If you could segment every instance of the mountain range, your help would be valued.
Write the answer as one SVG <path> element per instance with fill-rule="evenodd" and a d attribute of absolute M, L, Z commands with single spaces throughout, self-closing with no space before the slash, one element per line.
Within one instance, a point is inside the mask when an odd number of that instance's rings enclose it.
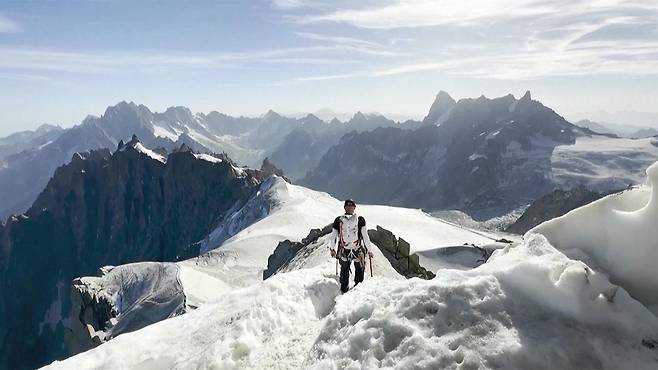
<path fill-rule="evenodd" d="M 367 203 L 386 204 L 429 209 L 459 209 L 483 218 L 498 216 L 523 206 L 558 188 L 582 185 L 600 191 L 612 190 L 643 181 L 635 176 L 658 158 L 658 149 L 652 139 L 636 140 L 622 139 L 572 124 L 551 109 L 532 99 L 529 91 L 520 100 L 511 95 L 490 99 L 483 97 L 456 101 L 444 92 L 440 92 L 420 127 L 408 129 L 397 127 L 380 128 L 367 132 L 347 134 L 323 156 L 318 167 L 309 172 L 299 184 L 327 192 L 339 198 L 351 197 Z"/>
<path fill-rule="evenodd" d="M 301 177 L 310 169 L 316 166 L 324 151 L 336 143 L 341 135 L 352 130 L 362 131 L 381 126 L 394 126 L 398 124 L 382 116 L 357 113 L 347 123 L 335 120 L 325 122 L 312 115 L 297 119 L 284 117 L 270 110 L 264 116 L 255 118 L 233 117 L 216 112 L 194 114 L 186 107 L 172 107 L 161 113 L 151 112 L 146 106 L 121 101 L 116 105 L 108 107 L 101 117 L 88 116 L 81 124 L 68 129 L 44 126 L 33 132 L 18 133 L 0 140 L 0 193 L 5 195 L 0 202 L 0 218 L 4 219 L 11 214 L 18 214 L 26 210 L 45 186 L 57 167 L 66 163 L 74 153 L 103 148 L 114 149 L 120 140 L 128 141 L 134 133 L 149 147 L 171 150 L 184 144 L 198 152 L 219 153 L 225 152 L 238 163 L 255 167 L 268 156 L 293 179 Z"/>
<path fill-rule="evenodd" d="M 115 150 L 101 149 L 73 154 L 70 162 L 58 169 L 26 213 L 10 217 L 0 228 L 0 341 L 0 367 L 36 367 L 97 346 L 172 317 L 191 312 L 213 300 L 230 297 L 230 291 L 257 284 L 280 243 L 301 240 L 313 229 L 324 228 L 340 209 L 340 201 L 327 194 L 290 184 L 280 177 L 281 171 L 265 159 L 261 171 L 239 166 L 228 155 L 199 153 L 184 142 L 169 151 L 160 144 L 175 145 L 156 138 L 152 147 L 134 135 L 127 143 L 120 139 Z M 607 171 L 619 170 L 619 179 L 658 152 L 652 139 L 632 140 L 600 135 L 562 120 L 553 111 L 532 100 L 529 94 L 518 100 L 511 96 L 494 99 L 483 98 L 454 102 L 443 92 L 434 106 L 426 120 L 404 127 L 380 127 L 370 131 L 348 133 L 321 159 L 322 168 L 345 142 L 361 137 L 378 139 L 350 147 L 360 149 L 389 148 L 388 159 L 421 158 L 423 154 L 443 151 L 444 165 L 471 153 L 483 153 L 499 160 L 483 162 L 494 165 L 512 163 L 511 173 L 518 177 L 538 163 L 545 163 L 564 184 L 582 174 L 572 165 L 599 160 L 621 165 L 602 169 L 606 182 L 590 172 L 591 184 L 604 187 L 616 181 Z M 394 280 L 410 273 L 397 265 L 413 266 L 421 272 L 443 269 L 470 269 L 487 261 L 494 251 L 507 245 L 496 242 L 513 236 L 472 229 L 435 218 L 417 209 L 364 205 L 359 201 L 359 213 L 367 218 L 371 233 L 388 233 L 395 246 L 380 246 L 374 272 Z M 327 238 L 311 239 L 280 273 L 324 263 Z M 472 171 L 475 179 L 468 184 L 476 188 L 478 180 L 489 191 L 498 191 L 484 172 Z M 524 179 L 514 179 L 505 191 L 523 191 Z M 416 150 L 402 156 L 395 152 L 400 143 Z M 470 168 L 449 167 L 455 176 Z M 512 114 L 509 123 L 497 120 L 505 113 Z M 359 157 L 354 157 L 381 162 L 380 155 Z M 396 258 L 401 245 L 405 246 L 405 259 Z M 625 162 L 619 153 L 635 154 Z M 511 144 L 517 156 L 508 158 Z M 376 167 L 380 170 L 395 171 L 395 167 Z M 557 157 L 546 159 L 544 149 Z M 458 147 L 474 137 L 466 149 Z M 354 165 L 355 173 L 368 168 Z M 640 181 L 641 175 L 633 174 L 632 181 Z M 385 178 L 372 178 L 386 186 Z M 416 183 L 406 178 L 408 188 Z M 535 159 L 527 155 L 539 151 Z M 429 169 L 435 164 L 425 161 Z"/>
<path fill-rule="evenodd" d="M 115 148 L 118 143 L 136 134 L 146 146 L 170 151 L 184 144 L 199 153 L 225 153 L 239 164 L 255 167 L 266 157 L 292 181 L 342 198 L 351 197 L 367 202 L 418 207 L 434 210 L 456 208 L 480 218 L 498 216 L 528 204 L 550 191 L 582 185 L 595 191 L 604 192 L 643 182 L 640 171 L 658 157 L 651 138 L 636 140 L 619 138 L 591 122 L 571 123 L 527 94 L 519 100 L 510 95 L 492 99 L 484 97 L 455 100 L 446 92 L 440 91 L 423 121 L 396 122 L 376 114 L 355 113 L 346 123 L 336 119 L 326 122 L 311 114 L 298 118 L 288 118 L 269 110 L 263 117 L 233 117 L 217 112 L 194 114 L 186 107 L 172 107 L 161 113 L 151 112 L 146 106 L 124 102 L 108 107 L 101 117 L 88 116 L 80 125 L 65 130 L 55 126 L 45 126 L 34 132 L 22 132 L 0 140 L 0 184 L 0 192 L 5 195 L 0 202 L 0 218 L 26 211 L 58 167 L 68 161 L 74 153 L 103 148 Z"/>

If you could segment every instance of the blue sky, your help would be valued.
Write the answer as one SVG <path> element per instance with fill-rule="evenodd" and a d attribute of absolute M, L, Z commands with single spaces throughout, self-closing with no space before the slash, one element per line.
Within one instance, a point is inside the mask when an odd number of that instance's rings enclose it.
<path fill-rule="evenodd" d="M 283 113 L 311 112 L 328 107 L 338 112 L 371 111 L 399 114 L 419 118 L 425 114 L 439 89 L 448 91 L 454 98 L 515 94 L 518 98 L 526 91 L 571 120 L 608 112 L 658 112 L 658 2 L 630 0 L 565 1 L 561 0 L 481 0 L 459 1 L 431 0 L 328 1 L 314 0 L 196 1 L 142 1 L 104 0 L 70 1 L 4 0 L 0 2 L 0 135 L 35 127 L 45 122 L 70 126 L 78 123 L 88 114 L 100 115 L 106 107 L 122 100 L 133 100 L 159 112 L 172 105 L 184 105 L 199 113 L 214 110 L 237 115 L 259 115 L 270 109 Z"/>

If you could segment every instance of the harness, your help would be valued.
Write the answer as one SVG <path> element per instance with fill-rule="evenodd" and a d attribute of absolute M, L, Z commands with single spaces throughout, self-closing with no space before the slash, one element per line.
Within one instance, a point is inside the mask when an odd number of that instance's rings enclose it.
<path fill-rule="evenodd" d="M 356 247 L 358 248 L 350 249 L 345 248 L 345 242 L 343 237 L 342 220 L 339 225 L 339 243 L 338 250 L 336 258 L 341 260 L 350 262 L 354 260 L 359 259 L 362 264 L 365 263 L 365 256 L 367 253 L 367 249 L 359 228 L 358 233 L 358 239 L 352 243 L 358 246 Z M 363 258 L 358 258 L 360 254 Z M 345 254 L 346 249 L 349 253 Z"/>
<path fill-rule="evenodd" d="M 346 243 L 344 239 L 343 230 L 343 223 L 340 216 L 334 219 L 333 228 L 338 230 L 339 235 L 338 248 L 336 255 L 335 253 L 336 263 L 336 274 L 339 275 L 339 261 L 348 263 L 350 273 L 352 261 L 358 260 L 362 270 L 365 271 L 366 267 L 366 255 L 369 255 L 367 247 L 362 234 L 361 229 L 366 226 L 365 218 L 359 216 L 357 220 L 357 239 L 353 242 L 358 248 L 350 249 L 345 248 Z M 370 271 L 372 277 L 372 258 L 370 255 Z"/>
<path fill-rule="evenodd" d="M 351 261 L 357 259 L 359 259 L 359 255 L 360 253 L 363 257 L 367 253 L 367 249 L 365 246 L 361 245 L 358 248 L 354 249 L 348 249 L 340 247 L 339 246 L 339 250 L 338 254 L 340 259 L 344 261 Z M 349 251 L 346 254 L 345 251 Z"/>

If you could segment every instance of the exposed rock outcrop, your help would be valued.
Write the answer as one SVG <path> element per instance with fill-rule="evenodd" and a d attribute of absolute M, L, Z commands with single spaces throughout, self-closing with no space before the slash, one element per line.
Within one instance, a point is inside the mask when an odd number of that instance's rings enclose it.
<path fill-rule="evenodd" d="M 66 343 L 69 354 L 79 353 L 94 347 L 121 334 L 135 331 L 151 324 L 186 312 L 185 297 L 184 290 L 178 278 L 178 266 L 173 263 L 162 263 L 144 262 L 114 267 L 110 266 L 100 269 L 99 277 L 86 277 L 73 280 L 71 290 L 70 332 L 66 336 Z"/>
<path fill-rule="evenodd" d="M 378 225 L 376 230 L 368 230 L 368 232 L 371 242 L 378 246 L 388 260 L 396 271 L 407 278 L 417 277 L 424 279 L 431 279 L 435 277 L 434 273 L 423 268 L 420 264 L 418 255 L 410 253 L 410 245 L 401 238 L 396 238 L 394 234 Z"/>
<path fill-rule="evenodd" d="M 290 183 L 291 181 L 285 175 L 284 171 L 275 166 L 267 157 L 263 160 L 260 170 L 264 176 L 276 175 L 283 178 L 286 181 Z"/>
<path fill-rule="evenodd" d="M 263 278 L 264 280 L 273 275 L 283 267 L 290 261 L 305 247 L 315 242 L 321 237 L 331 233 L 332 225 L 330 224 L 321 229 L 312 229 L 308 235 L 300 242 L 294 242 L 289 240 L 285 240 L 279 243 L 273 253 L 268 259 L 268 264 L 266 270 L 263 271 Z"/>
<path fill-rule="evenodd" d="M 94 275 L 100 266 L 119 265 L 141 261 L 175 261 L 198 255 L 200 242 L 225 215 L 238 204 L 246 202 L 257 189 L 259 182 L 254 176 L 233 166 L 230 162 L 199 159 L 189 151 L 172 153 L 166 158 L 146 148 L 135 138 L 112 154 L 107 149 L 74 154 L 70 163 L 59 168 L 27 213 L 10 219 L 0 229 L 0 368 L 33 368 L 65 356 L 64 335 L 70 329 L 65 325 L 71 309 L 70 295 L 61 293 L 57 286 L 67 286 L 74 277 Z M 27 296 L 15 292 L 36 292 Z"/>

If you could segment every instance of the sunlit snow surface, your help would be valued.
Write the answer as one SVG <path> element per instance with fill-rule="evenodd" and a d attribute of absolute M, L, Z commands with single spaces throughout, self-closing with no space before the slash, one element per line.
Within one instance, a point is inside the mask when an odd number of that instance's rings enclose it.
<path fill-rule="evenodd" d="M 152 150 L 147 148 L 142 144 L 139 142 L 135 144 L 135 149 L 145 154 L 151 158 L 163 163 L 165 163 L 167 158 L 157 153 Z"/>
<path fill-rule="evenodd" d="M 379 253 L 375 258 L 375 276 L 340 296 L 333 260 L 326 254 L 327 236 L 308 247 L 310 252 L 297 258 L 282 272 L 263 282 L 256 279 L 277 242 L 283 238 L 299 240 L 313 227 L 325 226 L 341 210 L 341 203 L 331 197 L 275 179 L 257 197 L 271 196 L 269 210 L 258 220 L 201 257 L 180 263 L 183 287 L 195 285 L 199 309 L 120 336 L 92 350 L 55 364 L 50 368 L 123 368 L 146 369 L 172 368 L 263 369 L 342 369 L 381 368 L 415 369 L 538 368 L 623 368 L 642 369 L 658 367 L 658 352 L 642 345 L 643 340 L 658 340 L 658 318 L 641 303 L 653 303 L 656 278 L 651 276 L 658 251 L 657 227 L 658 206 L 650 186 L 603 199 L 535 228 L 519 243 L 495 251 L 487 263 L 469 270 L 439 269 L 435 280 L 399 279 Z M 356 212 L 366 217 L 372 229 L 377 223 L 409 241 L 413 249 L 420 252 L 463 242 L 488 242 L 488 235 L 449 225 L 415 210 L 359 205 Z M 658 164 L 648 170 L 652 184 L 658 184 Z M 566 257 L 580 255 L 580 261 Z"/>
<path fill-rule="evenodd" d="M 201 250 L 212 250 L 197 260 L 201 262 L 206 261 L 215 266 L 217 259 L 224 259 L 229 263 L 245 264 L 245 268 L 256 271 L 260 280 L 260 271 L 267 266 L 267 259 L 279 241 L 286 239 L 298 241 L 305 237 L 312 228 L 322 228 L 343 212 L 342 202 L 325 193 L 290 184 L 280 178 L 274 177 L 264 184 L 260 192 L 231 220 L 214 231 Z M 410 243 L 412 252 L 428 252 L 420 254 L 420 263 L 433 270 L 442 263 L 432 258 L 432 251 L 449 246 L 458 246 L 468 242 L 480 245 L 490 243 L 501 236 L 496 234 L 477 231 L 438 219 L 416 209 L 371 205 L 357 205 L 356 213 L 365 217 L 368 228 L 373 229 L 378 225 L 392 232 Z M 241 230 L 238 234 L 228 238 L 226 229 Z M 212 249 L 221 244 L 221 248 Z"/>
<path fill-rule="evenodd" d="M 555 247 L 571 253 L 581 251 L 610 275 L 613 281 L 623 286 L 636 298 L 648 305 L 658 305 L 658 274 L 656 268 L 658 261 L 658 162 L 647 169 L 647 186 L 603 198 L 587 206 L 576 209 L 563 216 L 544 223 L 529 231 L 529 233 L 540 233 L 546 236 Z"/>
<path fill-rule="evenodd" d="M 50 368 L 133 368 L 138 369 L 177 368 L 256 368 L 260 369 L 393 367 L 402 369 L 415 368 L 645 368 L 655 365 L 655 353 L 640 345 L 642 339 L 657 332 L 658 320 L 638 302 L 631 299 L 625 291 L 610 284 L 605 276 L 590 269 L 581 262 L 570 260 L 547 243 L 544 237 L 537 234 L 521 245 L 496 252 L 489 263 L 470 271 L 442 270 L 434 280 L 402 280 L 385 277 L 371 278 L 344 295 L 340 295 L 331 260 L 311 268 L 278 274 L 264 282 L 232 291 L 190 313 L 152 325 L 136 332 L 124 334 L 92 350 L 56 364 Z"/>

